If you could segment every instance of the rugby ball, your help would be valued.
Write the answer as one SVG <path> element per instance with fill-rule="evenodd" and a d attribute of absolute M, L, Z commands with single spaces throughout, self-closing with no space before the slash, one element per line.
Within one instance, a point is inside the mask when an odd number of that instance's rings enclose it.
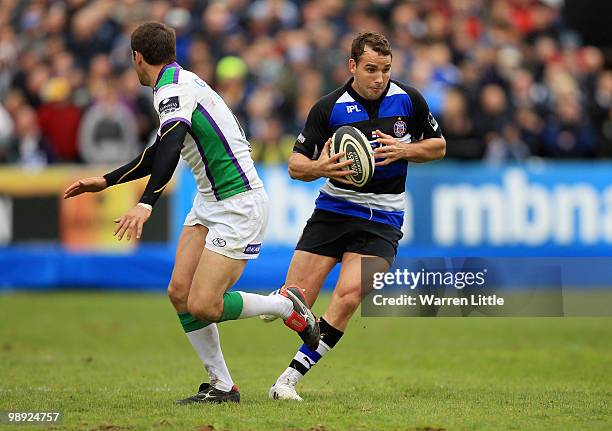
<path fill-rule="evenodd" d="M 347 175 L 346 178 L 350 183 L 357 187 L 363 187 L 370 181 L 374 174 L 375 166 L 374 154 L 370 143 L 364 134 L 356 128 L 351 126 L 342 126 L 336 130 L 332 137 L 330 148 L 330 156 L 340 153 L 346 153 L 338 160 L 341 162 L 351 159 L 354 163 L 348 168 L 356 172 L 355 174 Z"/>

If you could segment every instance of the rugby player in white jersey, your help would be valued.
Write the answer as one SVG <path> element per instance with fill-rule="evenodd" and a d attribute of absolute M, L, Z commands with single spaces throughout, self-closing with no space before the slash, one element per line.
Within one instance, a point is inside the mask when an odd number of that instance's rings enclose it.
<path fill-rule="evenodd" d="M 320 343 L 316 350 L 303 345 L 269 391 L 269 396 L 274 399 L 302 400 L 296 390 L 297 383 L 341 338 L 351 317 L 359 305 L 363 294 L 361 283 L 361 259 L 368 256 L 373 271 L 386 271 L 395 259 L 404 216 L 406 175 L 408 162 L 427 162 L 444 157 L 446 144 L 439 127 L 422 95 L 415 88 L 390 79 L 392 56 L 390 45 L 385 37 L 377 33 L 362 33 L 353 40 L 348 67 L 352 77 L 346 84 L 320 99 L 310 111 L 303 130 L 297 139 L 289 163 L 289 174 L 294 179 L 310 181 L 323 177 L 328 178 L 315 203 L 315 211 L 309 220 L 297 245 L 285 281 L 286 285 L 296 284 L 304 288 L 309 305 L 313 305 L 328 274 L 337 263 L 341 262 L 340 274 L 327 309 L 320 320 Z M 330 138 L 337 129 L 345 125 L 356 127 L 371 140 L 377 161 L 374 178 L 361 189 L 343 180 L 347 162 L 339 163 L 337 157 L 329 157 Z"/>
<path fill-rule="evenodd" d="M 125 235 L 127 240 L 140 238 L 144 224 L 150 217 L 153 207 L 172 176 L 181 156 L 189 165 L 195 177 L 198 189 L 192 208 L 185 221 L 177 248 L 174 268 L 168 288 L 169 297 L 177 312 L 184 330 L 208 372 L 209 382 L 201 384 L 197 394 L 179 401 L 179 403 L 240 401 L 240 394 L 231 377 L 222 354 L 216 322 L 239 319 L 269 314 L 282 318 L 289 327 L 297 332 L 305 343 L 316 349 L 319 337 L 318 323 L 306 305 L 305 298 L 298 287 L 290 287 L 274 297 L 238 291 L 227 292 L 241 276 L 248 260 L 258 257 L 268 217 L 268 199 L 250 156 L 249 144 L 236 118 L 219 95 L 197 76 L 176 63 L 174 30 L 161 23 L 147 22 L 135 29 L 131 36 L 133 63 L 141 84 L 153 88 L 154 102 L 160 121 L 156 142 L 131 162 L 101 177 L 86 178 L 74 183 L 65 191 L 64 198 L 70 198 L 85 192 L 100 192 L 108 187 L 151 175 L 139 203 L 117 220 L 115 234 L 120 241 Z"/>

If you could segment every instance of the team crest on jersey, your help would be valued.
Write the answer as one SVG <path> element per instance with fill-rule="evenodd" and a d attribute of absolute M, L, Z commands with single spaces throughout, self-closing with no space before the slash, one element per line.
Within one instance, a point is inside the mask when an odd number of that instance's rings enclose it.
<path fill-rule="evenodd" d="M 407 128 L 406 122 L 402 120 L 398 120 L 394 125 L 394 133 L 397 138 L 402 137 L 406 134 Z"/>
<path fill-rule="evenodd" d="M 160 115 L 162 115 L 177 111 L 180 107 L 179 98 L 178 96 L 174 96 L 167 98 L 163 99 L 159 104 L 159 111 Z"/>

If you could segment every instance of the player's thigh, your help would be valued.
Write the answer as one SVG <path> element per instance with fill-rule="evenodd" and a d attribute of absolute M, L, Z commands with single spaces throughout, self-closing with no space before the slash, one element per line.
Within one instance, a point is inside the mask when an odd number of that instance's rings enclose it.
<path fill-rule="evenodd" d="M 208 320 L 218 320 L 223 310 L 223 294 L 237 282 L 246 266 L 247 260 L 234 259 L 220 254 L 207 248 L 204 248 L 195 271 L 190 290 L 188 299 L 190 311 L 194 314 L 204 317 Z"/>
<path fill-rule="evenodd" d="M 214 313 L 222 309 L 223 293 L 238 280 L 248 260 L 258 258 L 267 223 L 268 211 L 268 198 L 264 189 L 254 189 L 220 201 L 204 202 L 194 202 L 193 218 L 209 228 L 202 254 L 193 278 L 189 298 L 189 307 L 201 312 Z"/>
<path fill-rule="evenodd" d="M 386 272 L 389 267 L 389 262 L 385 259 L 381 257 L 350 252 L 346 252 L 343 256 L 341 269 L 339 277 L 331 298 L 329 306 L 324 314 L 324 318 L 333 326 L 343 331 L 348 321 L 361 302 L 362 298 L 368 294 L 371 288 L 368 283 L 362 286 L 362 271 L 375 272 Z M 362 267 L 363 258 L 367 258 L 367 264 Z M 366 280 L 369 276 L 365 274 Z"/>
<path fill-rule="evenodd" d="M 300 250 L 296 250 L 292 258 L 285 281 L 286 286 L 294 285 L 303 289 L 308 303 L 312 307 L 326 278 L 338 261 L 336 258 L 327 256 L 318 255 L 313 253 Z"/>
<path fill-rule="evenodd" d="M 201 225 L 196 225 L 192 226 L 184 226 L 178 242 L 173 270 L 170 282 L 168 288 L 168 293 L 172 301 L 177 305 L 174 301 L 186 303 L 188 295 L 196 269 L 203 251 L 208 229 Z"/>

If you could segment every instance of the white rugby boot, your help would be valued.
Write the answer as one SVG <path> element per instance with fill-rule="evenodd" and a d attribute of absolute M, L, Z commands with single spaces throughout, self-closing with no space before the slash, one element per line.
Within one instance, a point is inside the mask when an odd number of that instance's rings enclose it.
<path fill-rule="evenodd" d="M 297 392 L 295 387 L 299 379 L 298 376 L 298 371 L 293 369 L 289 369 L 284 372 L 272 386 L 269 391 L 269 398 L 276 400 L 286 400 L 303 401 L 303 399 Z"/>

